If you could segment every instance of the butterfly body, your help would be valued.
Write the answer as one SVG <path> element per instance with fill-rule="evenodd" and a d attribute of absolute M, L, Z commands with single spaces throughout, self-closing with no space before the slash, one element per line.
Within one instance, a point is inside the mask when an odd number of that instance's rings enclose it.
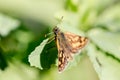
<path fill-rule="evenodd" d="M 85 46 L 88 41 L 89 40 L 85 37 L 82 37 L 78 35 L 68 32 L 65 33 L 61 31 L 60 30 L 58 27 L 55 27 L 53 30 L 53 31 L 55 35 L 55 40 L 57 45 L 58 51 L 58 68 L 59 72 L 62 72 L 65 68 L 69 61 L 73 59 L 72 55 L 77 53 Z"/>

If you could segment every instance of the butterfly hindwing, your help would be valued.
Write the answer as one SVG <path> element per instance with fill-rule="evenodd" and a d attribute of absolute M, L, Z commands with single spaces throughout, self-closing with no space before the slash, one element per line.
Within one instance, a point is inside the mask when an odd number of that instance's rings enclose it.
<path fill-rule="evenodd" d="M 58 54 L 58 68 L 59 72 L 63 71 L 65 67 L 68 63 L 67 57 L 65 55 L 63 51 L 60 51 Z"/>
<path fill-rule="evenodd" d="M 65 68 L 69 61 L 70 59 L 71 61 L 72 57 L 70 53 L 70 52 L 66 46 L 66 45 L 63 40 L 65 40 L 59 36 L 59 37 L 56 38 L 57 45 L 58 51 L 58 68 L 59 72 L 62 72 Z"/>

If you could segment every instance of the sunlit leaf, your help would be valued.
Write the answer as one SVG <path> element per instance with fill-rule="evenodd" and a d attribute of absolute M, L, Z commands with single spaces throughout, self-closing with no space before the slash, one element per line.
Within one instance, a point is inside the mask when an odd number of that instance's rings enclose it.
<path fill-rule="evenodd" d="M 120 33 L 119 32 L 117 33 L 108 32 L 104 30 L 100 29 L 94 29 L 92 30 L 88 32 L 90 33 L 88 33 L 91 40 L 101 49 L 106 52 L 107 52 L 112 55 L 120 59 Z"/>
<path fill-rule="evenodd" d="M 31 66 L 33 66 L 37 67 L 41 69 L 43 69 L 41 66 L 40 59 L 40 55 L 42 52 L 42 51 L 47 43 L 48 41 L 48 39 L 45 39 L 40 45 L 36 47 L 34 51 L 30 53 L 32 54 L 29 55 L 29 61 Z"/>
<path fill-rule="evenodd" d="M 10 17 L 6 15 L 0 14 L 0 35 L 5 36 L 6 36 L 13 30 L 19 27 L 20 22 L 17 20 Z"/>
<path fill-rule="evenodd" d="M 98 19 L 95 24 L 98 26 L 99 25 L 108 29 L 112 31 L 120 31 L 120 14 L 119 16 L 120 10 L 119 11 L 120 7 L 120 4 L 116 4 L 118 5 L 115 5 L 104 11 L 98 18 Z"/>
<path fill-rule="evenodd" d="M 38 80 L 36 79 L 40 76 L 38 74 L 40 73 L 34 68 L 32 68 L 27 65 L 20 62 L 16 60 L 17 61 L 11 62 L 9 62 L 9 67 L 4 70 L 6 71 L 0 71 L 0 80 L 11 80 L 9 79 L 14 80 Z"/>
<path fill-rule="evenodd" d="M 120 62 L 115 59 L 111 56 L 109 56 L 105 53 L 101 51 L 96 49 L 96 48 L 93 44 L 89 44 L 89 47 L 87 48 L 88 50 L 88 54 L 90 58 L 90 60 L 91 60 L 96 71 L 100 79 L 101 80 L 120 80 L 120 76 L 119 78 L 120 72 Z"/>

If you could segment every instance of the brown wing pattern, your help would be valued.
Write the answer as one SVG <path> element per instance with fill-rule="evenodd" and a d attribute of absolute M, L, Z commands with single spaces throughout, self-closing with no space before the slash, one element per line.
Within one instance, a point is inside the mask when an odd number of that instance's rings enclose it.
<path fill-rule="evenodd" d="M 72 53 L 68 50 L 67 46 L 66 48 L 63 40 L 63 39 L 59 37 L 57 37 L 57 41 L 58 53 L 58 68 L 59 72 L 62 72 L 65 68 L 69 61 L 70 59 L 71 61 L 72 57 L 70 53 Z"/>
<path fill-rule="evenodd" d="M 59 72 L 62 72 L 66 67 L 66 66 L 71 59 L 72 61 L 72 53 L 77 53 L 80 49 L 84 47 L 88 41 L 89 40 L 85 37 L 82 37 L 78 35 L 68 32 L 65 33 L 61 32 L 59 28 L 55 27 L 53 30 L 53 31 L 55 35 L 55 39 L 57 44 L 58 54 L 58 68 Z"/>
<path fill-rule="evenodd" d="M 63 51 L 64 50 L 60 50 L 58 54 L 58 68 L 59 72 L 63 71 L 66 66 L 68 63 L 67 57 L 65 55 Z"/>
<path fill-rule="evenodd" d="M 68 43 L 67 43 L 70 48 L 70 49 L 72 53 L 76 53 L 87 44 L 88 40 L 86 37 L 82 37 L 78 35 L 68 32 L 67 32 L 65 33 L 64 34 L 66 39 Z"/>

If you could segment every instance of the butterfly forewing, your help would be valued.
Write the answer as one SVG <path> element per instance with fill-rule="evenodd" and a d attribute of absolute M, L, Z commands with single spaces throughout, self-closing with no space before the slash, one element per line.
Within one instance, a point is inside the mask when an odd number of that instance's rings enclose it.
<path fill-rule="evenodd" d="M 68 32 L 64 33 L 68 46 L 69 46 L 72 53 L 76 53 L 87 44 L 88 40 L 86 37 L 83 37 L 75 34 L 73 33 Z"/>

